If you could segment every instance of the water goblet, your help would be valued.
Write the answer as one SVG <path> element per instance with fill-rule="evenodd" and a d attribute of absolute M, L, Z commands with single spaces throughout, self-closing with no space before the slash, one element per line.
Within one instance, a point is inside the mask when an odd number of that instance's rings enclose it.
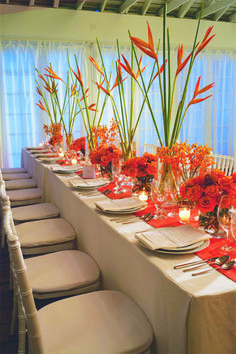
<path fill-rule="evenodd" d="M 151 184 L 151 198 L 155 206 L 156 210 L 155 214 L 153 219 L 159 220 L 166 219 L 166 217 L 163 213 L 162 208 L 162 206 L 166 201 L 167 196 L 165 192 L 165 187 L 164 189 L 165 184 L 161 183 L 156 179 L 154 179 Z"/>
<path fill-rule="evenodd" d="M 119 194 L 120 192 L 120 188 L 122 180 L 122 177 L 120 173 L 121 171 L 121 164 L 119 160 L 117 159 L 113 159 L 112 162 L 112 179 L 115 184 L 115 188 L 113 189 L 113 193 L 115 194 Z"/>
<path fill-rule="evenodd" d="M 232 221 L 233 214 L 235 213 L 236 202 L 236 198 L 230 195 L 223 195 L 221 198 L 220 203 L 218 207 L 217 214 L 217 218 L 219 223 L 222 228 L 226 233 L 227 240 L 225 245 L 218 250 L 224 253 L 228 253 L 234 251 L 234 250 L 230 245 L 230 240 L 232 225 L 231 221 Z"/>
<path fill-rule="evenodd" d="M 232 241 L 233 241 L 232 246 L 230 244 L 230 253 L 236 254 L 236 211 L 235 209 L 232 215 L 231 223 L 231 227 Z"/>

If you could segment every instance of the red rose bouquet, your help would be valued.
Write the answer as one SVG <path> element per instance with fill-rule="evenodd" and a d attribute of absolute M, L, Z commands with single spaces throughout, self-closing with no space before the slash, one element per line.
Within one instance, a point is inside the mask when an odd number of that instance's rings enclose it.
<path fill-rule="evenodd" d="M 156 176 L 157 170 L 157 158 L 155 154 L 144 153 L 143 157 L 137 157 L 131 158 L 127 161 L 123 163 L 122 169 L 122 173 L 126 176 L 135 178 L 133 190 L 133 194 L 139 194 L 142 190 L 150 194 L 151 188 L 151 180 Z"/>
<path fill-rule="evenodd" d="M 109 145 L 101 145 L 95 149 L 90 152 L 89 157 L 92 164 L 95 164 L 100 165 L 101 172 L 104 177 L 109 177 L 107 178 L 112 179 L 112 162 L 117 161 L 119 160 L 120 156 L 120 151 L 115 145 L 111 144 Z"/>
<path fill-rule="evenodd" d="M 80 137 L 82 138 L 79 138 L 73 141 L 71 145 L 70 144 L 70 149 L 78 152 L 80 151 L 84 156 L 85 154 L 85 137 Z"/>
<path fill-rule="evenodd" d="M 199 225 L 204 227 L 204 229 L 210 228 L 214 230 L 219 227 L 217 219 L 217 211 L 222 195 L 232 195 L 232 197 L 236 195 L 236 173 L 234 173 L 230 176 L 226 176 L 224 171 L 213 169 L 206 174 L 202 174 L 189 180 L 180 186 L 180 196 L 184 199 L 186 199 L 194 206 L 200 211 L 199 221 Z"/>

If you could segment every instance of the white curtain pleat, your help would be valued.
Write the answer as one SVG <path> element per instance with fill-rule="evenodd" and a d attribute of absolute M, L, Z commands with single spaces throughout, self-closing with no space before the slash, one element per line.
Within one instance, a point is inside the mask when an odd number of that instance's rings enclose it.
<path fill-rule="evenodd" d="M 78 64 L 83 78 L 85 87 L 89 89 L 88 103 L 96 103 L 97 95 L 97 87 L 95 82 L 99 80 L 98 72 L 89 60 L 90 55 L 101 65 L 97 44 L 88 42 L 78 43 L 47 41 L 23 41 L 11 40 L 0 42 L 0 81 L 1 103 L 0 115 L 1 119 L 0 134 L 0 166 L 9 167 L 20 166 L 21 147 L 37 145 L 43 140 L 43 123 L 49 124 L 49 120 L 46 113 L 39 109 L 36 103 L 40 100 L 36 90 L 36 75 L 35 66 L 41 74 L 50 63 L 58 75 L 65 78 L 68 69 L 67 58 L 67 49 L 72 67 L 76 71 L 75 53 L 78 60 Z M 209 92 L 204 93 L 201 97 L 213 94 L 211 98 L 198 104 L 190 106 L 186 115 L 180 135 L 180 140 L 186 140 L 190 143 L 198 142 L 200 144 L 209 145 L 215 153 L 235 156 L 236 150 L 235 138 L 236 92 L 236 53 L 231 51 L 207 50 L 199 55 L 195 62 L 186 98 L 186 104 L 192 99 L 193 94 L 198 77 L 201 76 L 200 88 L 201 88 L 215 81 L 215 87 Z M 142 154 L 142 143 L 159 144 L 158 139 L 149 110 L 145 104 L 135 138 L 138 154 Z M 149 97 L 160 133 L 163 140 L 163 131 L 162 112 L 158 77 L 149 92 Z M 100 43 L 102 53 L 108 75 L 109 75 L 113 64 L 111 84 L 114 85 L 116 74 L 115 61 L 118 57 L 116 45 L 109 45 Z M 182 92 L 186 72 L 182 72 L 178 79 L 176 95 L 173 105 L 173 114 L 176 109 Z M 100 124 L 108 124 L 114 115 L 109 99 Z M 144 79 L 148 80 L 152 67 L 153 60 L 143 55 L 142 67 L 149 63 L 143 74 Z M 86 133 L 80 116 L 76 121 L 74 132 L 74 139 Z M 137 117 L 143 98 L 140 90 L 136 86 L 135 117 Z M 130 99 L 129 76 L 124 83 L 127 106 Z M 177 48 L 173 48 L 171 54 L 171 64 L 175 71 L 176 65 Z M 120 50 L 130 61 L 130 47 L 125 47 L 121 45 Z M 118 88 L 115 88 L 112 92 L 119 108 Z M 105 93 L 101 93 L 100 110 Z M 161 49 L 158 56 L 162 58 Z M 186 51 L 184 58 L 190 52 Z M 92 120 L 94 114 L 90 111 Z M 64 93 L 60 93 L 62 99 Z"/>

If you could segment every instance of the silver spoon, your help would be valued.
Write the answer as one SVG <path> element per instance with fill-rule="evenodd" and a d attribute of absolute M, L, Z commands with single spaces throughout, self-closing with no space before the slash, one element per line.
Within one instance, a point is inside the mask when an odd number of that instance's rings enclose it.
<path fill-rule="evenodd" d="M 217 258 L 213 261 L 208 262 L 207 264 L 209 264 L 214 263 L 220 266 L 227 262 L 230 258 L 228 255 L 225 255 Z M 202 263 L 204 264 L 200 264 L 187 269 L 184 269 L 183 272 L 186 272 L 194 270 L 200 268 L 201 266 L 206 265 L 206 263 Z"/>
<path fill-rule="evenodd" d="M 222 265 L 222 267 L 219 267 L 206 270 L 201 272 L 193 273 L 192 276 L 194 276 L 204 274 L 210 271 L 219 269 L 228 270 L 232 268 L 234 266 L 235 262 L 236 261 L 232 260 L 228 262 L 227 262 Z"/>

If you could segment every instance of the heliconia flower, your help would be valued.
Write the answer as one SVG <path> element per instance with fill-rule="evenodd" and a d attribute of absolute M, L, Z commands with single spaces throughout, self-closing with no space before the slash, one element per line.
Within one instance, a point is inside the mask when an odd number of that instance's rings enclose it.
<path fill-rule="evenodd" d="M 194 92 L 194 94 L 192 100 L 189 102 L 188 107 L 193 104 L 195 104 L 203 101 L 207 99 L 213 95 L 206 96 L 208 97 L 202 98 L 196 99 L 196 98 L 198 95 L 203 93 L 207 91 L 213 87 L 214 85 L 214 83 L 210 84 L 206 86 L 200 90 L 199 89 L 200 84 L 201 76 L 199 76 Z"/>
<path fill-rule="evenodd" d="M 213 38 L 215 35 L 215 34 L 210 37 L 209 36 L 210 33 L 213 27 L 214 26 L 212 26 L 208 28 L 204 37 L 195 54 L 194 58 L 200 53 Z"/>
<path fill-rule="evenodd" d="M 128 61 L 122 53 L 122 57 L 125 63 L 126 64 L 121 63 L 121 61 L 122 60 L 118 59 L 118 62 L 125 71 L 129 74 L 136 80 L 136 76 L 133 71 Z"/>
<path fill-rule="evenodd" d="M 44 77 L 40 74 L 38 74 L 39 78 L 45 82 L 46 83 L 47 82 Z"/>
<path fill-rule="evenodd" d="M 96 109 L 94 107 L 97 105 L 94 103 L 90 105 L 89 104 L 88 109 L 92 111 L 96 111 Z"/>
<path fill-rule="evenodd" d="M 46 113 L 47 111 L 43 105 L 41 101 L 38 101 L 40 102 L 35 104 L 38 105 L 40 109 L 44 110 Z"/>
<path fill-rule="evenodd" d="M 141 69 L 141 73 L 143 73 L 145 69 L 146 69 L 149 64 L 149 62 L 145 67 L 144 66 L 142 70 L 141 67 L 142 59 L 142 55 L 141 55 L 139 60 L 139 64 L 138 64 L 140 69 Z M 136 80 L 140 75 L 139 69 L 138 68 L 136 75 Z"/>
<path fill-rule="evenodd" d="M 159 74 L 158 70 L 157 72 L 153 78 L 152 81 L 153 82 Z M 163 71 L 164 67 L 163 63 L 162 66 L 160 68 L 160 75 Z M 167 59 L 166 62 L 167 64 Z"/>
<path fill-rule="evenodd" d="M 71 86 L 71 93 L 70 97 L 73 97 L 71 96 L 75 95 L 77 86 L 74 86 L 72 83 Z"/>
<path fill-rule="evenodd" d="M 73 73 L 81 85 L 82 86 L 84 86 L 82 79 L 81 73 L 78 64 L 77 66 L 77 72 L 79 73 L 75 73 L 72 68 L 72 71 Z"/>
<path fill-rule="evenodd" d="M 181 72 L 188 62 L 191 57 L 192 53 L 192 50 L 191 52 L 182 63 L 183 57 L 183 44 L 180 46 L 179 44 L 178 50 L 177 61 L 177 65 L 176 76 Z"/>
<path fill-rule="evenodd" d="M 104 73 L 96 61 L 90 56 L 89 58 L 92 63 L 95 67 L 103 76 L 105 79 L 105 74 Z"/>
<path fill-rule="evenodd" d="M 87 88 L 85 92 L 85 96 L 86 98 L 90 95 L 87 95 L 87 94 L 89 90 L 89 88 Z M 84 96 L 82 96 L 80 100 L 80 101 L 84 100 Z"/>
<path fill-rule="evenodd" d="M 157 61 L 158 61 L 158 58 L 155 51 L 154 46 L 152 33 L 148 22 L 147 21 L 148 31 L 148 42 L 146 42 L 139 38 L 130 36 L 130 38 L 133 44 L 137 46 L 140 50 Z"/>
<path fill-rule="evenodd" d="M 98 82 L 95 82 L 97 86 L 98 89 L 102 89 L 102 91 L 103 91 L 108 95 L 110 96 L 110 94 L 109 90 L 104 88 L 102 85 L 104 84 L 105 80 L 105 78 L 100 85 Z"/>
<path fill-rule="evenodd" d="M 62 81 L 64 81 L 57 75 L 56 74 L 49 66 L 47 68 L 43 68 L 50 74 L 46 74 L 44 75 L 54 79 L 58 79 Z"/>
<path fill-rule="evenodd" d="M 38 88 L 40 87 L 36 87 L 36 90 L 39 95 L 42 96 L 42 93 L 40 89 Z"/>

